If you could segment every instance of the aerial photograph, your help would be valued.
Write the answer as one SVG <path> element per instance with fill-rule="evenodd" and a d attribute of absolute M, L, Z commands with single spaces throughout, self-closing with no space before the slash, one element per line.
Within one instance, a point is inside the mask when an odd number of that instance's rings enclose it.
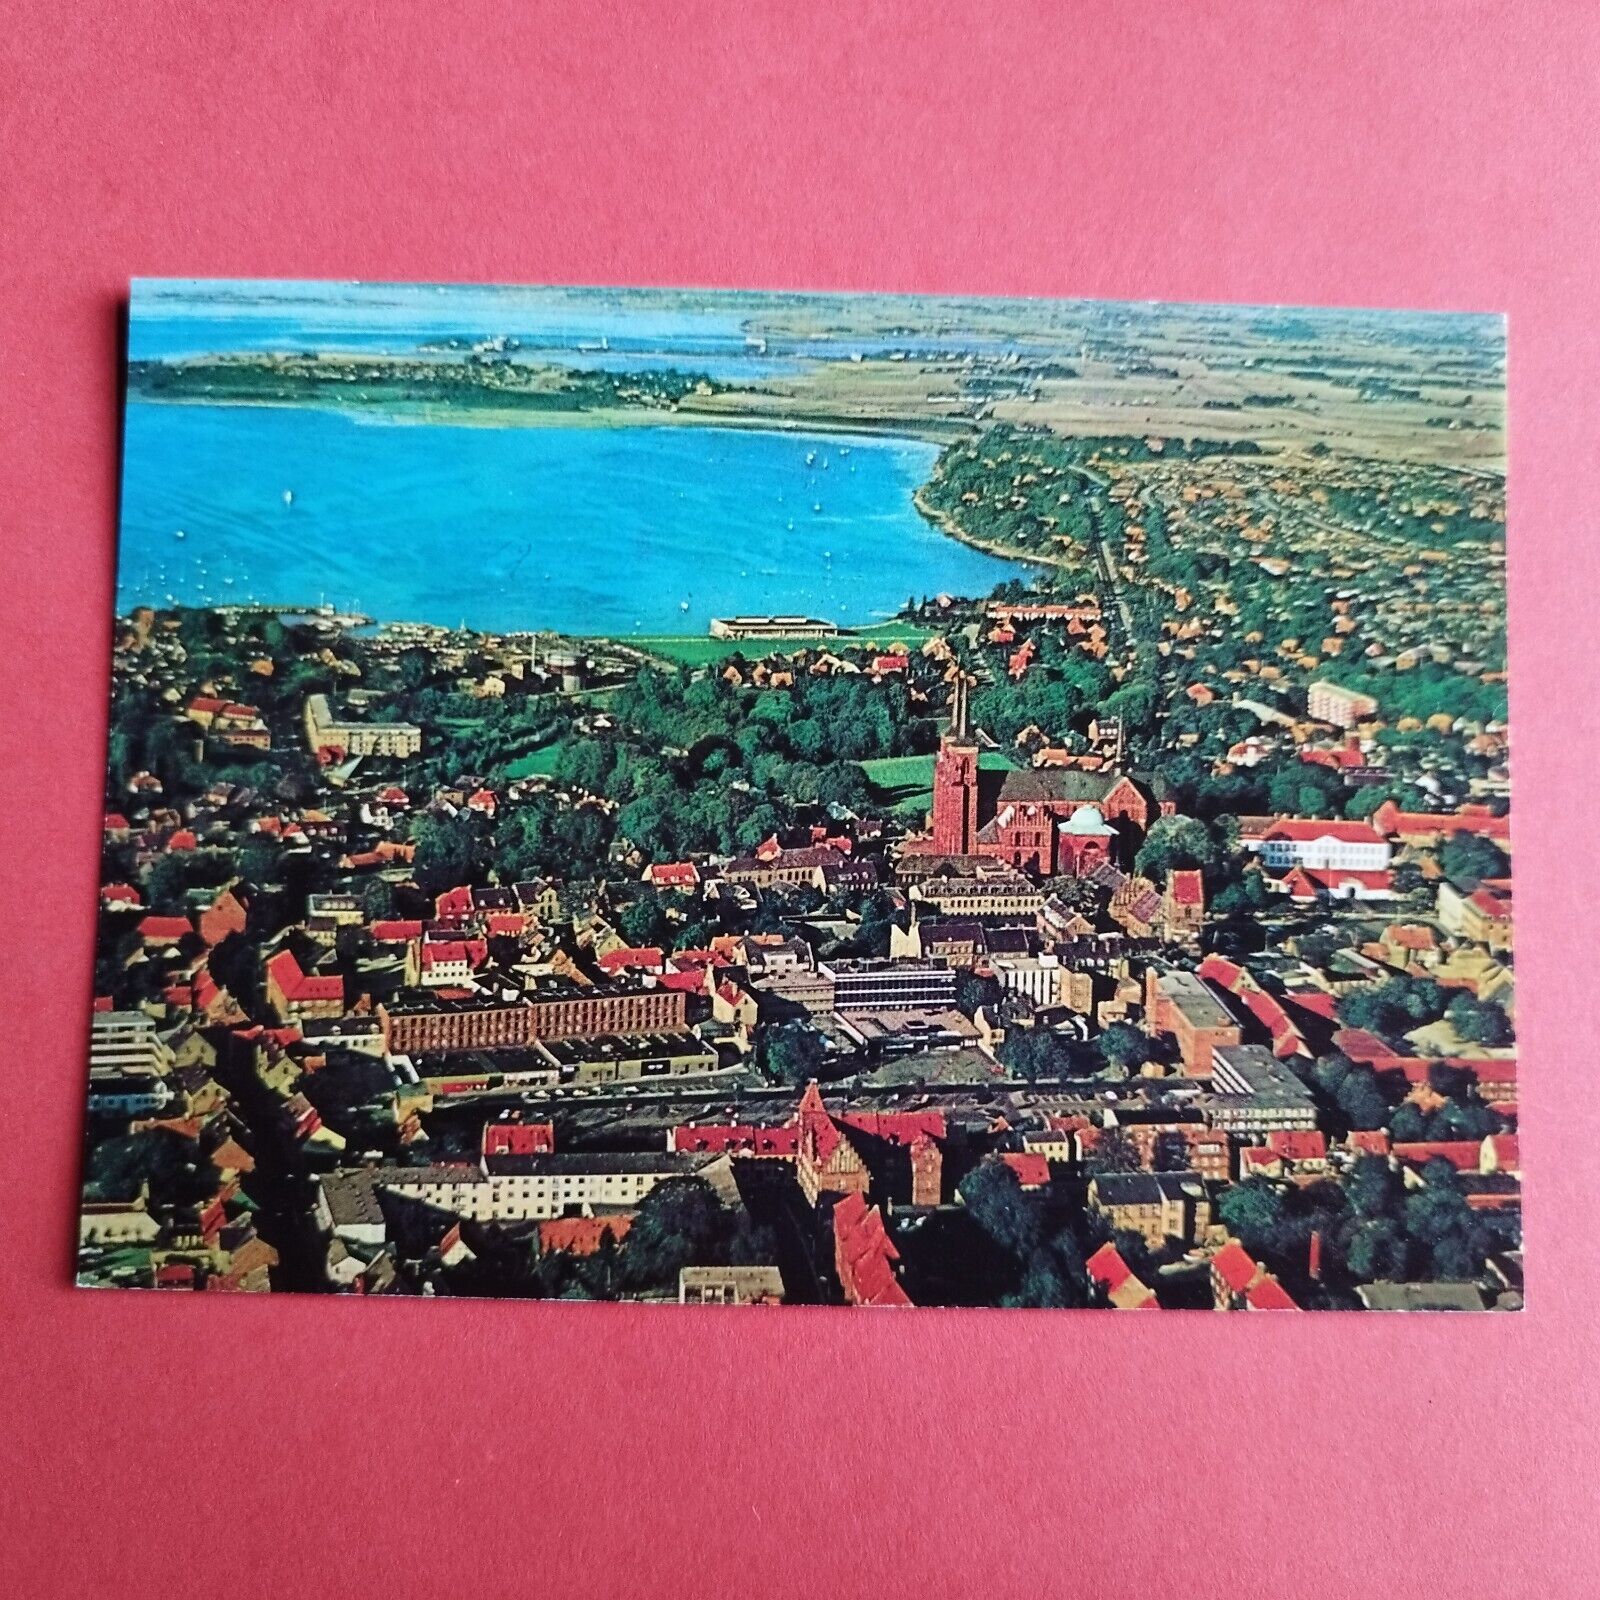
<path fill-rule="evenodd" d="M 139 279 L 130 296 L 118 568 L 77 1265 L 83 1287 L 763 1305 L 1245 1311 L 1517 1311 L 1523 1304 L 1506 636 L 1505 321 L 1489 314 L 856 294 Z"/>

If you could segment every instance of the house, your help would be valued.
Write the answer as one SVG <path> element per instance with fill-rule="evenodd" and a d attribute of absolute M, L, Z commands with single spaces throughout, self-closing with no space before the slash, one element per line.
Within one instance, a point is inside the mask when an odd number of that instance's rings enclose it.
<path fill-rule="evenodd" d="M 1231 1239 L 1211 1258 L 1210 1275 L 1214 1306 L 1218 1310 L 1296 1310 L 1300 1309 L 1278 1280 L 1255 1261 L 1237 1240 Z"/>
<path fill-rule="evenodd" d="M 1466 806 L 1454 812 L 1428 813 L 1405 812 L 1391 799 L 1376 808 L 1370 820 L 1373 826 L 1386 836 L 1406 845 L 1433 848 L 1455 833 L 1464 833 L 1491 840 L 1508 853 L 1511 849 L 1511 820 L 1509 814 L 1497 815 L 1484 806 Z"/>
<path fill-rule="evenodd" d="M 1509 880 L 1495 880 L 1483 882 L 1470 892 L 1442 879 L 1437 890 L 1436 907 L 1441 927 L 1450 935 L 1485 945 L 1491 950 L 1502 951 L 1512 949 L 1512 894 Z"/>
<path fill-rule="evenodd" d="M 1243 1036 L 1238 1020 L 1194 973 L 1178 970 L 1159 972 L 1153 966 L 1146 971 L 1145 1001 L 1147 1030 L 1172 1036 L 1177 1044 L 1186 1076 L 1204 1076 L 1210 1071 L 1213 1052 L 1219 1046 L 1239 1045 Z"/>
<path fill-rule="evenodd" d="M 1210 1224 L 1211 1206 L 1205 1186 L 1197 1172 L 1103 1174 L 1091 1178 L 1088 1188 L 1088 1207 L 1107 1218 L 1114 1229 L 1140 1233 L 1152 1248 L 1163 1248 L 1173 1238 L 1186 1245 L 1193 1244 Z"/>
<path fill-rule="evenodd" d="M 659 889 L 667 889 L 690 893 L 699 888 L 701 881 L 699 869 L 691 862 L 670 862 L 666 863 L 656 863 L 646 866 L 641 879 Z"/>
<path fill-rule="evenodd" d="M 1190 941 L 1197 939 L 1204 925 L 1205 901 L 1202 874 L 1197 870 L 1180 869 L 1170 871 L 1162 900 L 1160 916 L 1161 926 L 1166 938 L 1177 941 Z"/>
<path fill-rule="evenodd" d="M 1105 1293 L 1111 1307 L 1120 1310 L 1160 1310 L 1156 1294 L 1136 1276 L 1114 1244 L 1108 1241 L 1092 1254 L 1084 1264 L 1089 1274 Z"/>
<path fill-rule="evenodd" d="M 784 1301 L 784 1287 L 781 1273 L 776 1266 L 748 1265 L 744 1266 L 687 1266 L 679 1269 L 679 1304 L 708 1305 L 777 1305 Z"/>
<path fill-rule="evenodd" d="M 338 1017 L 344 1010 L 343 979 L 337 975 L 309 975 L 304 972 L 292 950 L 284 948 L 266 962 L 266 997 L 268 1005 L 283 1022 L 296 1022 L 307 1017 Z"/>
<path fill-rule="evenodd" d="M 894 1270 L 900 1254 L 887 1234 L 879 1206 L 868 1206 L 861 1192 L 851 1190 L 834 1205 L 832 1217 L 835 1269 L 846 1303 L 855 1306 L 908 1306 L 912 1303 Z"/>

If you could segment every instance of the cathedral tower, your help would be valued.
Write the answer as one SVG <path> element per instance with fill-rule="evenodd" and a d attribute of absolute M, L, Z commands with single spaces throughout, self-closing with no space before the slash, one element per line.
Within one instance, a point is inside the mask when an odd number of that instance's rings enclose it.
<path fill-rule="evenodd" d="M 954 855 L 972 853 L 978 830 L 978 748 L 968 732 L 968 681 L 964 675 L 958 675 L 952 689 L 950 730 L 943 736 L 934 768 L 932 842 L 935 852 Z"/>

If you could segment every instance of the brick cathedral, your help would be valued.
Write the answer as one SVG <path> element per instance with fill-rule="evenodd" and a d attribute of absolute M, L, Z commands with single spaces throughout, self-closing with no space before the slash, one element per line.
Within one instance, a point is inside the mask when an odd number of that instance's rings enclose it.
<path fill-rule="evenodd" d="M 1127 867 L 1154 817 L 1174 811 L 1161 780 L 1141 781 L 1121 772 L 1062 769 L 988 773 L 981 770 L 979 746 L 969 731 L 969 687 L 965 677 L 957 677 L 952 694 L 950 728 L 942 738 L 935 766 L 930 854 L 988 856 L 1040 877 L 1086 876 L 1105 862 Z"/>

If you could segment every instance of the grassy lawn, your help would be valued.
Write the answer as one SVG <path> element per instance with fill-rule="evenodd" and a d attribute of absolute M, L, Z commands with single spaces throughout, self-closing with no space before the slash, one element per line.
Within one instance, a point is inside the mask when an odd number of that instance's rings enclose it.
<path fill-rule="evenodd" d="M 697 667 L 715 664 L 741 649 L 740 641 L 698 636 L 639 636 L 621 636 L 610 642 L 640 650 L 668 663 Z"/>
<path fill-rule="evenodd" d="M 885 645 L 902 641 L 909 647 L 915 647 L 940 634 L 942 630 L 904 621 L 888 620 L 868 626 L 851 628 L 847 637 L 857 643 L 874 642 Z"/>
<path fill-rule="evenodd" d="M 509 765 L 506 770 L 507 778 L 515 780 L 536 776 L 549 776 L 553 768 L 558 748 L 554 743 L 528 753 Z"/>
<path fill-rule="evenodd" d="M 931 806 L 935 755 L 929 754 L 870 760 L 859 763 L 870 785 L 880 800 L 897 808 L 920 808 L 924 810 Z M 1015 770 L 1016 763 L 1002 751 L 984 751 L 980 756 L 980 770 L 992 772 Z"/>

